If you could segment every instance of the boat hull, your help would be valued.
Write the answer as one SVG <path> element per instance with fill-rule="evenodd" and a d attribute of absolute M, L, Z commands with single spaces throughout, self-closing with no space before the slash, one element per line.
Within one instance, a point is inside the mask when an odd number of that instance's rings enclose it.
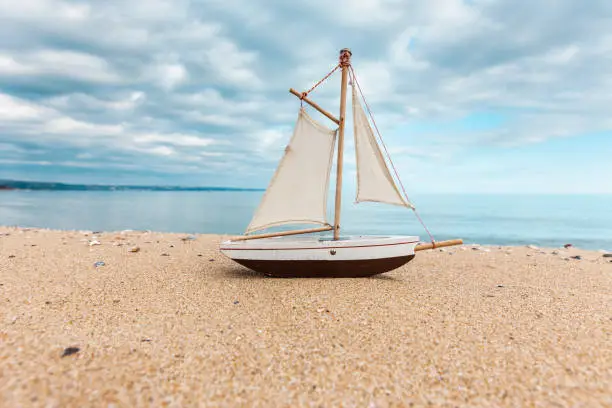
<path fill-rule="evenodd" d="M 311 260 L 287 260 L 283 261 L 273 260 L 257 260 L 235 259 L 236 262 L 250 269 L 272 277 L 287 278 L 301 277 L 306 278 L 313 278 L 336 277 L 340 278 L 361 277 L 365 277 L 372 276 L 390 271 L 398 268 L 412 260 L 416 256 L 414 255 L 366 260 L 310 261 Z"/>
<path fill-rule="evenodd" d="M 398 268 L 415 258 L 414 248 L 418 242 L 418 237 L 346 237 L 336 241 L 324 238 L 307 238 L 283 237 L 248 241 L 226 241 L 219 247 L 223 254 L 239 264 L 268 276 L 288 278 L 293 277 L 367 277 L 387 272 Z"/>

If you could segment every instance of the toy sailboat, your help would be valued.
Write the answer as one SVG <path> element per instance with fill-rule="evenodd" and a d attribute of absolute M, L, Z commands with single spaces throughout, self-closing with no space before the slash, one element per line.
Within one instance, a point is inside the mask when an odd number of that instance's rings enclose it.
<path fill-rule="evenodd" d="M 416 211 L 402 187 L 403 195 L 393 179 L 359 99 L 357 88 L 361 91 L 351 64 L 351 51 L 344 49 L 340 51 L 339 64 L 325 77 L 306 93 L 289 90 L 302 101 L 293 135 L 245 234 L 221 243 L 220 250 L 225 256 L 250 269 L 275 277 L 362 277 L 375 275 L 398 268 L 413 259 L 416 251 L 461 244 L 461 240 L 435 242 L 430 233 L 431 243 L 420 243 L 418 236 L 340 236 L 340 229 L 345 121 L 347 85 L 350 76 L 352 88 L 352 103 L 357 172 L 357 202 L 369 201 L 401 206 Z M 308 93 L 337 70 L 341 70 L 340 117 L 335 117 L 308 98 Z M 327 218 L 327 197 L 336 143 L 337 147 L 337 162 L 334 222 L 330 224 Z M 303 106 L 304 101 L 339 126 L 331 129 L 319 123 L 309 116 Z M 293 230 L 254 234 L 254 232 L 289 224 L 317 224 L 321 227 Z M 333 236 L 309 235 L 296 237 L 296 235 L 319 233 L 333 230 Z"/>

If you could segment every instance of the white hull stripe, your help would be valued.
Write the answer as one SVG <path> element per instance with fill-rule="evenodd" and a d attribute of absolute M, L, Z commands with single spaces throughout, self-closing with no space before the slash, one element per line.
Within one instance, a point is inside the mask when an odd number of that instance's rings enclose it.
<path fill-rule="evenodd" d="M 340 249 L 363 248 L 390 246 L 404 245 L 408 244 L 417 243 L 420 241 L 407 241 L 405 242 L 382 244 L 365 245 L 335 246 L 329 246 L 307 247 L 295 247 L 273 248 L 274 247 L 266 248 L 246 248 L 248 247 L 241 248 L 223 247 L 219 250 L 229 251 L 227 250 L 245 250 L 252 251 L 264 250 L 268 251 L 273 250 L 319 250 Z"/>

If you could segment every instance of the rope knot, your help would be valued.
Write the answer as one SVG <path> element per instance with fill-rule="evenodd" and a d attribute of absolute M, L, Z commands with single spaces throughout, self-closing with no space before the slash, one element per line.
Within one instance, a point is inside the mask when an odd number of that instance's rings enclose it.
<path fill-rule="evenodd" d="M 339 60 L 339 65 L 342 66 L 350 66 L 350 59 L 352 54 L 350 50 L 346 49 L 342 49 L 340 53 Z"/>

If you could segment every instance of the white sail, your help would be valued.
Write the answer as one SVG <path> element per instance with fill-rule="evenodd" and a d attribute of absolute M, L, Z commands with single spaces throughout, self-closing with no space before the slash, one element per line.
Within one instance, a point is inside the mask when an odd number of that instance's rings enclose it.
<path fill-rule="evenodd" d="M 264 195 L 262 200 L 247 229 L 246 233 L 284 224 L 309 223 L 328 225 L 326 214 L 330 171 L 332 166 L 336 135 L 336 130 L 332 130 L 314 121 L 301 107 L 294 132 L 277 169 Z"/>
<path fill-rule="evenodd" d="M 353 93 L 352 97 L 353 109 L 354 133 L 356 157 L 357 175 L 357 187 L 356 202 L 371 201 L 403 206 L 413 208 L 412 204 L 402 197 L 392 177 L 386 164 L 369 123 L 366 115 L 360 103 L 355 86 L 353 86 Z"/>

